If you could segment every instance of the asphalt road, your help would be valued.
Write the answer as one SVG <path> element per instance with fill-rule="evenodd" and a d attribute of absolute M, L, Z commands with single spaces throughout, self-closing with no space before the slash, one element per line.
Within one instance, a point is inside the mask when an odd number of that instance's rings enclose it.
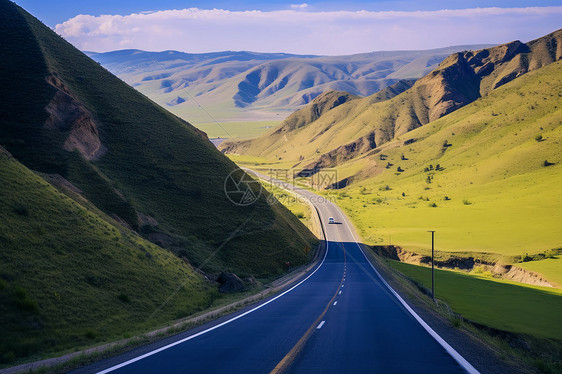
<path fill-rule="evenodd" d="M 477 371 L 425 324 L 385 282 L 367 260 L 357 242 L 350 222 L 337 206 L 321 199 L 314 193 L 296 188 L 297 192 L 313 202 L 323 223 L 327 247 L 325 256 L 316 269 L 302 281 L 283 293 L 267 300 L 258 306 L 221 322 L 202 327 L 195 333 L 170 344 L 133 358 L 127 355 L 99 363 L 95 367 L 103 373 L 264 373 L 276 372 L 297 373 L 448 373 Z M 336 224 L 327 224 L 328 217 L 334 217 Z"/>

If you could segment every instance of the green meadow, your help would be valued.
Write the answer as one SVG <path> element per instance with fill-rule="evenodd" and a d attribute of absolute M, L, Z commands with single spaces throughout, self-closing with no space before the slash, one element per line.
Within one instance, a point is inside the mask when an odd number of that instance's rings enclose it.
<path fill-rule="evenodd" d="M 235 139 L 256 137 L 266 132 L 273 127 L 277 126 L 281 122 L 277 121 L 260 121 L 236 122 L 220 121 L 222 122 L 200 123 L 195 123 L 196 127 L 205 132 L 209 138 L 222 138 Z"/>
<path fill-rule="evenodd" d="M 562 335 L 562 290 L 521 284 L 488 277 L 477 276 L 453 271 L 435 269 L 435 288 L 436 298 L 445 301 L 455 312 L 460 314 L 465 319 L 504 331 L 531 335 L 542 338 L 559 339 Z M 431 290 L 431 268 L 419 266 L 388 260 L 391 267 L 425 287 Z"/>

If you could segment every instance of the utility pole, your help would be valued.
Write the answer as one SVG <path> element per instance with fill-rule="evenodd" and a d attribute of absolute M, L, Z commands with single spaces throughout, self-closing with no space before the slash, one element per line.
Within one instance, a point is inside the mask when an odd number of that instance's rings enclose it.
<path fill-rule="evenodd" d="M 429 231 L 427 232 L 431 232 L 432 242 L 432 253 L 431 251 L 432 257 L 432 298 L 435 303 L 435 297 L 434 278 L 434 237 L 435 231 Z"/>

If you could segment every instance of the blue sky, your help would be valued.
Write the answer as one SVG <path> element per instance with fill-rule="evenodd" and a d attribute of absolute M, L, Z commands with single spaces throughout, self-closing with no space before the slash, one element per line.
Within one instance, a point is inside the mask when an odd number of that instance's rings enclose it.
<path fill-rule="evenodd" d="M 129 48 L 152 50 L 174 49 L 189 52 L 206 52 L 224 50 L 249 50 L 261 52 L 281 52 L 334 55 L 398 49 L 425 49 L 464 44 L 501 43 L 517 39 L 528 41 L 562 27 L 562 0 L 505 0 L 485 1 L 481 0 L 417 1 L 408 0 L 294 1 L 229 1 L 141 0 L 129 1 L 107 0 L 16 0 L 16 2 L 82 50 L 104 51 Z"/>

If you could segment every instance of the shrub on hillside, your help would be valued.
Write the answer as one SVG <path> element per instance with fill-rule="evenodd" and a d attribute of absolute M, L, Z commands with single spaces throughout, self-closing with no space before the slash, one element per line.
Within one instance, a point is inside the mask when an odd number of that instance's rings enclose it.
<path fill-rule="evenodd" d="M 29 210 L 26 204 L 18 202 L 13 207 L 14 212 L 19 215 L 24 216 L 28 216 L 29 214 Z"/>
<path fill-rule="evenodd" d="M 521 256 L 521 258 L 520 262 L 528 262 L 533 260 L 533 257 L 531 256 L 527 253 L 525 253 L 525 254 Z"/>

